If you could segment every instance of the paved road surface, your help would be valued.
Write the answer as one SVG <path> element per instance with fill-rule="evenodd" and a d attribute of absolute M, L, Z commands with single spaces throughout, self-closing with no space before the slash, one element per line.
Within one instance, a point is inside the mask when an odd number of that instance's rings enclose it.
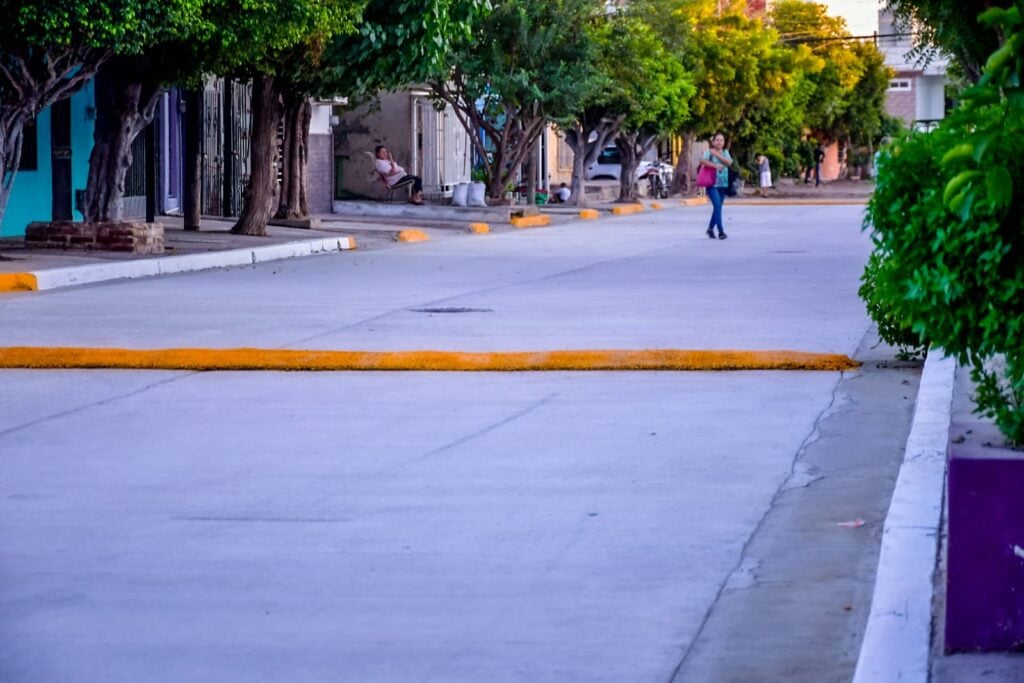
<path fill-rule="evenodd" d="M 848 681 L 867 604 L 877 542 L 913 399 L 916 371 L 873 362 L 857 373 L 298 373 L 0 371 L 0 679 L 7 681 Z M 0 345 L 169 346 L 506 350 L 565 348 L 660 348 L 787 349 L 844 353 L 881 360 L 855 289 L 869 248 L 856 207 L 727 208 L 731 239 L 711 242 L 703 234 L 705 207 L 491 236 L 469 236 L 366 253 L 336 254 L 250 268 L 32 294 L 0 295 Z M 835 523 L 859 517 L 867 524 L 848 530 Z"/>

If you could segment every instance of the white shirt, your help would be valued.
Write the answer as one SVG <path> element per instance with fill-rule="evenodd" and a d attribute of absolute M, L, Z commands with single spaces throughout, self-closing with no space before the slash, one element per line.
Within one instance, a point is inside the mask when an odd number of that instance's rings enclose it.
<path fill-rule="evenodd" d="M 377 158 L 375 161 L 375 167 L 378 172 L 385 177 L 388 186 L 392 186 L 407 174 L 404 169 L 391 161 Z M 391 168 L 393 164 L 394 169 Z"/>
<path fill-rule="evenodd" d="M 558 188 L 557 193 L 556 193 L 560 201 L 565 202 L 571 197 L 571 191 L 568 187 Z"/>

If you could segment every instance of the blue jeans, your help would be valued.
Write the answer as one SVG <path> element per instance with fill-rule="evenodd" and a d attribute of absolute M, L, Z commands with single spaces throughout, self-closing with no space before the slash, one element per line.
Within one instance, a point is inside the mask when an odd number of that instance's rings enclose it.
<path fill-rule="evenodd" d="M 722 209 L 725 198 L 725 187 L 710 187 L 705 190 L 712 204 L 713 208 L 708 230 L 713 230 L 716 226 L 720 233 L 724 233 L 724 225 L 722 215 Z"/>

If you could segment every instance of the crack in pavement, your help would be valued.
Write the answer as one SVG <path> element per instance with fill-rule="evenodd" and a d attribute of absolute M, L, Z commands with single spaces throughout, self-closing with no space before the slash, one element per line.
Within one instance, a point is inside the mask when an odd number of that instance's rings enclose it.
<path fill-rule="evenodd" d="M 4 437 L 16 432 L 53 420 L 58 419 L 79 413 L 95 407 L 104 406 L 123 399 L 133 397 L 155 388 L 198 374 L 200 372 L 187 372 L 149 384 L 145 386 L 127 393 L 92 402 L 49 415 L 38 418 L 29 422 L 0 431 L 0 437 Z"/>
<path fill-rule="evenodd" d="M 841 372 L 832 389 L 828 403 L 817 415 L 808 434 L 797 449 L 788 474 L 778 487 L 757 523 L 752 529 L 739 553 L 736 563 L 719 587 L 691 640 L 686 646 L 682 656 L 668 678 L 668 683 L 680 683 L 679 675 L 705 630 L 717 605 L 727 591 L 734 575 L 743 574 L 748 551 L 753 542 L 782 497 L 794 487 L 786 488 L 788 484 L 794 476 L 798 465 L 810 446 L 821 437 L 820 424 L 831 415 L 846 373 Z"/>

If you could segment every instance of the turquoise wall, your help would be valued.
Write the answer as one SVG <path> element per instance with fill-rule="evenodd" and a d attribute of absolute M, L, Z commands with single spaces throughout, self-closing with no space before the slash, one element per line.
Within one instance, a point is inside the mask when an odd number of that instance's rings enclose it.
<path fill-rule="evenodd" d="M 8 205 L 0 225 L 0 237 L 16 237 L 23 236 L 28 223 L 35 221 L 47 221 L 52 219 L 50 119 L 50 112 L 48 108 L 38 115 L 38 167 L 36 171 L 19 171 L 16 175 Z M 72 186 L 74 190 L 85 190 L 88 172 L 88 158 L 92 148 L 94 127 L 94 90 L 91 82 L 71 99 Z M 76 210 L 73 216 L 81 221 L 82 215 Z"/>

